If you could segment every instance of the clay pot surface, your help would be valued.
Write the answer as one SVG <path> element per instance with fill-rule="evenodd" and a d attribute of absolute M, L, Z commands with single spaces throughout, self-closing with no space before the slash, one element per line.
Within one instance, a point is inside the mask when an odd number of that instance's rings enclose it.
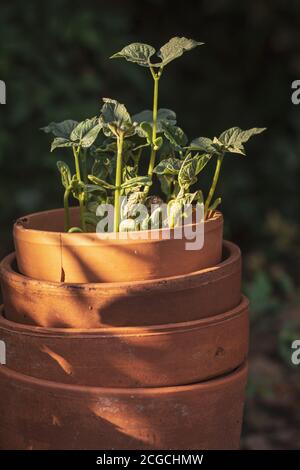
<path fill-rule="evenodd" d="M 128 238 L 128 234 L 102 233 L 63 233 L 63 209 L 59 209 L 32 214 L 18 220 L 14 226 L 14 239 L 18 266 L 20 273 L 35 279 L 54 282 L 84 283 L 93 282 L 117 282 L 155 279 L 190 273 L 219 263 L 221 259 L 223 228 L 223 218 L 221 212 L 216 212 L 214 216 L 204 223 L 204 244 L 201 249 L 193 250 L 186 250 L 186 243 L 192 243 L 185 237 L 176 240 L 173 229 L 170 239 L 163 239 L 168 229 L 134 232 L 135 239 Z M 78 225 L 78 211 L 76 207 L 71 212 L 73 220 L 73 225 Z M 201 224 L 193 224 L 193 230 L 200 230 Z"/>
<path fill-rule="evenodd" d="M 37 379 L 12 371 L 7 366 L 0 366 L 0 450 L 22 450 L 97 449 L 101 450 L 122 449 L 130 450 L 135 449 L 238 449 L 239 445 L 247 370 L 248 366 L 244 365 L 231 374 L 202 383 L 175 387 L 149 388 L 132 389 L 104 388 L 68 385 Z"/>
<path fill-rule="evenodd" d="M 13 323 L 0 316 L 0 339 L 6 343 L 6 365 L 11 369 L 30 376 L 62 383 L 107 387 L 148 387 L 169 386 L 199 382 L 231 371 L 244 362 L 248 352 L 248 301 L 244 297 L 241 304 L 236 308 L 223 314 L 196 321 L 154 326 L 150 327 L 110 328 L 83 330 L 34 327 Z"/>
<path fill-rule="evenodd" d="M 99 283 L 83 284 L 53 283 L 31 279 L 17 272 L 14 254 L 8 256 L 0 263 L 0 274 L 6 318 L 13 321 L 46 327 L 83 328 L 98 328 L 110 326 L 143 326 L 192 321 L 226 312 L 239 304 L 241 299 L 241 256 L 239 248 L 232 243 L 225 241 L 223 245 L 223 261 L 218 265 L 188 274 L 155 280 L 123 283 Z"/>

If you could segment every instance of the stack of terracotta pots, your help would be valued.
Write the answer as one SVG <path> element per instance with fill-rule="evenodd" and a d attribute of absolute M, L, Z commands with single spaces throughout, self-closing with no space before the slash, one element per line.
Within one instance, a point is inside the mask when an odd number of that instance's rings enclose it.
<path fill-rule="evenodd" d="M 0 321 L 0 340 L 5 346 L 5 356 L 0 367 L 0 449 L 237 449 L 239 445 L 247 370 L 246 360 L 248 348 L 248 302 L 241 294 L 241 255 L 237 246 L 222 239 L 223 220 L 220 212 L 204 224 L 204 247 L 197 251 L 187 251 L 184 247 L 186 239 L 164 239 L 162 230 L 158 230 L 155 240 L 137 235 L 136 239 L 113 239 L 112 234 L 78 233 L 63 233 L 63 210 L 57 210 L 30 215 L 17 221 L 14 228 L 15 252 L 1 262 L 1 280 L 4 303 Z M 78 215 L 75 209 L 72 213 L 75 223 Z"/>

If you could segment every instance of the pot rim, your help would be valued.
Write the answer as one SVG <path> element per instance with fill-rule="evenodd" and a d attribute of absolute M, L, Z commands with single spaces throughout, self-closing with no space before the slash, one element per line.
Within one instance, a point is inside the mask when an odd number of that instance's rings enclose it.
<path fill-rule="evenodd" d="M 8 255 L 0 262 L 0 275 L 2 279 L 8 279 L 14 282 L 30 284 L 35 288 L 55 291 L 59 289 L 63 289 L 64 295 L 75 293 L 87 294 L 92 291 L 108 296 L 121 294 L 125 292 L 128 295 L 141 295 L 141 289 L 144 295 L 151 295 L 157 291 L 171 291 L 183 290 L 186 288 L 191 288 L 199 283 L 197 281 L 201 279 L 201 282 L 212 282 L 212 276 L 214 276 L 213 280 L 225 278 L 230 274 L 240 269 L 241 252 L 238 246 L 231 242 L 223 240 L 223 249 L 227 250 L 227 256 L 218 264 L 211 267 L 198 270 L 188 274 L 183 274 L 161 278 L 138 281 L 133 281 L 90 283 L 70 283 L 46 281 L 41 281 L 24 275 L 15 270 L 13 265 L 16 261 L 16 256 L 15 252 Z"/>
<path fill-rule="evenodd" d="M 214 377 L 203 382 L 188 384 L 184 384 L 177 386 L 149 387 L 133 388 L 101 387 L 79 385 L 65 384 L 48 380 L 35 378 L 12 370 L 8 368 L 4 365 L 0 365 L 0 381 L 3 375 L 10 380 L 25 384 L 29 387 L 34 386 L 51 391 L 51 394 L 55 396 L 57 392 L 61 398 L 61 392 L 74 396 L 87 395 L 99 398 L 99 394 L 106 396 L 108 395 L 113 398 L 124 397 L 128 396 L 128 398 L 133 399 L 138 396 L 159 395 L 177 394 L 196 391 L 206 391 L 210 389 L 217 389 L 222 388 L 242 379 L 247 375 L 248 367 L 247 361 L 246 361 L 233 371 L 227 373 L 217 377 Z"/>
<path fill-rule="evenodd" d="M 249 307 L 249 300 L 242 294 L 241 300 L 238 306 L 224 313 L 192 321 L 145 326 L 112 327 L 90 328 L 86 329 L 82 328 L 65 328 L 45 327 L 23 324 L 8 320 L 3 316 L 4 310 L 3 304 L 0 308 L 0 330 L 4 329 L 18 334 L 43 337 L 49 335 L 53 337 L 68 338 L 100 338 L 112 339 L 121 337 L 136 336 L 142 337 L 147 336 L 177 334 L 181 334 L 190 330 L 205 329 L 217 324 L 229 321 L 234 317 L 242 316 Z"/>
<path fill-rule="evenodd" d="M 53 243 L 53 239 L 57 239 L 61 244 L 62 240 L 66 244 L 80 244 L 88 239 L 88 240 L 93 241 L 97 240 L 101 241 L 120 242 L 134 243 L 151 242 L 166 242 L 175 238 L 164 238 L 163 234 L 169 232 L 174 233 L 174 229 L 165 228 L 140 231 L 133 231 L 129 233 L 135 238 L 128 238 L 127 232 L 117 232 L 101 233 L 91 232 L 75 233 L 69 233 L 57 231 L 43 230 L 28 228 L 23 225 L 30 219 L 30 218 L 47 214 L 50 216 L 55 213 L 64 211 L 63 207 L 29 214 L 18 218 L 14 224 L 13 231 L 15 236 L 26 238 L 31 236 L 36 237 L 48 237 L 48 243 Z M 206 233 L 217 229 L 218 225 L 223 225 L 223 214 L 219 211 L 215 211 L 214 215 L 209 219 L 204 221 L 205 229 Z M 201 222 L 199 223 L 187 224 L 185 227 L 189 228 L 199 226 Z M 71 212 L 77 211 L 78 207 L 70 207 Z M 156 235 L 154 238 L 150 237 L 150 233 Z M 43 243 L 47 244 L 47 239 Z"/>

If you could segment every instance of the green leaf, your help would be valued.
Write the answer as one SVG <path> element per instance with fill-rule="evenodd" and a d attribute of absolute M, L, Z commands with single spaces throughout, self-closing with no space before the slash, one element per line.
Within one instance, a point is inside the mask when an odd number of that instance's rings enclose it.
<path fill-rule="evenodd" d="M 245 150 L 243 144 L 249 140 L 253 136 L 261 133 L 267 129 L 265 128 L 252 128 L 247 130 L 243 130 L 238 127 L 232 127 L 222 133 L 216 141 L 217 143 L 221 143 L 225 151 L 233 153 L 237 153 L 245 155 Z"/>
<path fill-rule="evenodd" d="M 78 122 L 73 120 L 66 120 L 59 123 L 53 122 L 52 122 L 47 126 L 46 126 L 40 129 L 47 133 L 51 133 L 56 137 L 62 138 L 69 139 L 71 133 L 76 126 L 77 126 Z"/>
<path fill-rule="evenodd" d="M 86 191 L 89 193 L 100 192 L 98 191 L 102 192 L 106 192 L 104 188 L 104 187 L 97 185 L 90 184 L 86 184 Z"/>
<path fill-rule="evenodd" d="M 74 142 L 78 142 L 80 146 L 85 148 L 89 147 L 93 144 L 97 137 L 102 127 L 102 126 L 97 117 L 90 118 L 92 119 L 87 119 L 79 123 L 73 130 L 69 138 Z"/>
<path fill-rule="evenodd" d="M 162 121 L 166 121 L 171 124 L 175 125 L 176 123 L 176 113 L 170 109 L 162 108 L 158 110 L 157 117 L 157 133 L 162 132 L 162 124 L 161 126 Z M 145 110 L 132 116 L 132 120 L 133 122 L 137 122 L 139 124 L 145 122 L 150 123 L 153 127 L 153 111 L 149 110 Z"/>
<path fill-rule="evenodd" d="M 140 136 L 145 137 L 148 145 L 151 145 L 152 141 L 153 127 L 149 122 L 141 122 L 140 126 L 139 124 L 139 129 L 143 132 L 138 132 Z"/>
<path fill-rule="evenodd" d="M 125 182 L 121 185 L 122 190 L 123 189 L 127 189 L 138 186 L 150 186 L 152 183 L 152 181 L 150 177 L 146 176 L 141 176 L 133 178 L 132 179 Z"/>
<path fill-rule="evenodd" d="M 62 184 L 65 188 L 66 189 L 70 188 L 71 184 L 72 177 L 71 176 L 71 172 L 69 167 L 66 163 L 62 161 L 58 161 L 57 163 L 57 167 L 61 175 L 61 178 Z"/>
<path fill-rule="evenodd" d="M 54 139 L 51 145 L 51 152 L 57 148 L 69 147 L 73 147 L 76 144 L 68 139 L 58 137 Z"/>
<path fill-rule="evenodd" d="M 178 176 L 178 180 L 180 187 L 186 190 L 191 186 L 197 181 L 197 176 L 203 169 L 211 158 L 213 156 L 210 154 L 197 154 L 193 158 L 191 154 L 188 154 L 184 161 L 182 165 Z"/>
<path fill-rule="evenodd" d="M 161 186 L 162 192 L 164 193 L 168 201 L 171 196 L 172 189 L 173 177 L 169 175 L 162 174 L 158 176 Z"/>
<path fill-rule="evenodd" d="M 125 123 L 126 124 L 131 123 L 130 115 L 127 110 L 124 104 L 122 104 L 115 100 L 108 98 L 103 98 L 104 105 L 101 110 L 102 120 L 107 124 L 116 123 L 120 126 Z"/>
<path fill-rule="evenodd" d="M 161 122 L 162 130 L 165 136 L 176 150 L 180 150 L 186 145 L 188 140 L 187 139 L 186 135 L 182 129 L 167 122 L 163 121 Z"/>
<path fill-rule="evenodd" d="M 93 183 L 96 185 L 100 186 L 100 188 L 111 189 L 111 190 L 115 190 L 116 188 L 115 186 L 108 183 L 106 181 L 99 178 L 93 175 L 88 175 L 88 179 Z"/>
<path fill-rule="evenodd" d="M 185 52 L 191 50 L 196 47 L 205 44 L 202 42 L 198 42 L 194 40 L 183 37 L 174 37 L 167 42 L 164 46 L 162 46 L 157 55 L 161 58 L 161 63 L 153 64 L 155 66 L 164 66 L 166 65 L 175 59 L 179 57 Z"/>
<path fill-rule="evenodd" d="M 150 58 L 156 53 L 155 49 L 151 46 L 146 44 L 140 43 L 133 43 L 127 46 L 126 46 L 119 52 L 111 56 L 110 58 L 123 58 L 131 62 L 136 63 L 141 66 L 148 67 L 150 66 Z"/>
<path fill-rule="evenodd" d="M 194 150 L 196 150 L 200 152 L 209 153 L 215 153 L 216 149 L 211 139 L 204 137 L 197 137 L 199 138 L 195 138 L 191 143 L 190 142 L 189 149 Z"/>
<path fill-rule="evenodd" d="M 158 175 L 178 175 L 179 172 L 183 162 L 179 159 L 171 157 L 163 160 L 155 167 L 153 171 Z"/>
<path fill-rule="evenodd" d="M 136 133 L 136 126 L 133 125 L 130 115 L 127 110 L 124 104 L 122 104 L 115 100 L 107 98 L 103 98 L 104 104 L 101 110 L 101 114 L 100 119 L 103 125 L 103 130 L 106 136 L 114 136 L 118 135 L 118 131 L 123 131 L 127 136 L 132 135 Z"/>

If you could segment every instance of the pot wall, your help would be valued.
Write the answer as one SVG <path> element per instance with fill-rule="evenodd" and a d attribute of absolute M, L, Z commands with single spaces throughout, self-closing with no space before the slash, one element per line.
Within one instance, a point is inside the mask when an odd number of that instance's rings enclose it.
<path fill-rule="evenodd" d="M 221 378 L 203 383 L 177 387 L 138 389 L 111 389 L 74 386 L 36 379 L 12 371 L 5 366 L 0 366 L 0 449 L 11 450 L 22 450 L 97 449 L 101 450 L 182 449 L 238 449 L 240 437 L 247 370 L 245 365 L 234 372 Z"/>
<path fill-rule="evenodd" d="M 110 326 L 146 326 L 197 320 L 223 313 L 237 306 L 241 299 L 241 256 L 239 248 L 232 243 L 225 241 L 223 245 L 223 261 L 214 267 L 179 276 L 175 276 L 154 281 L 143 281 L 124 283 L 104 283 L 84 284 L 52 283 L 34 280 L 20 274 L 16 270 L 15 259 L 13 254 L 5 258 L 0 265 L 0 273 L 6 318 L 16 322 L 47 327 L 82 328 L 98 328 Z"/>
<path fill-rule="evenodd" d="M 244 297 L 241 304 L 236 308 L 223 314 L 201 320 L 148 327 L 108 328 L 85 330 L 31 327 L 8 321 L 0 316 L 0 339 L 6 343 L 6 364 L 10 369 L 30 376 L 64 383 L 106 387 L 161 387 L 200 382 L 211 377 L 216 377 L 233 370 L 245 361 L 248 351 L 248 302 Z"/>
<path fill-rule="evenodd" d="M 127 233 L 119 234 L 117 240 L 114 233 L 63 233 L 63 208 L 29 215 L 18 220 L 14 226 L 14 238 L 18 267 L 22 274 L 35 279 L 54 282 L 84 283 L 97 282 L 127 282 L 140 280 L 155 279 L 189 273 L 199 269 L 209 267 L 219 263 L 221 259 L 223 231 L 223 217 L 219 211 L 210 219 L 204 222 L 204 244 L 202 248 L 195 250 L 186 250 L 186 243 L 191 241 L 184 236 L 181 240 L 174 238 L 174 231 L 171 231 L 171 239 L 163 239 L 166 229 L 159 230 L 135 232 L 136 240 L 128 239 Z M 73 208 L 72 215 L 75 225 L 78 212 L 77 208 Z M 193 230 L 200 230 L 201 224 L 193 224 Z M 157 239 L 149 239 L 155 235 Z"/>

